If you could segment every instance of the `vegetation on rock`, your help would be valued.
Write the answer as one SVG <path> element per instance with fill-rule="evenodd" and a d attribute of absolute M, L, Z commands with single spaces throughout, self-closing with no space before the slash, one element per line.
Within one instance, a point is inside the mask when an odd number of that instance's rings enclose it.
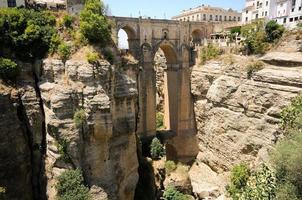
<path fill-rule="evenodd" d="M 285 30 L 285 28 L 281 25 L 279 25 L 276 21 L 272 20 L 268 22 L 265 27 L 266 37 L 268 42 L 274 42 L 276 40 L 280 39 L 282 36 Z"/>
<path fill-rule="evenodd" d="M 156 115 L 156 126 L 157 130 L 163 129 L 164 127 L 164 117 L 163 113 L 159 112 L 157 112 Z"/>
<path fill-rule="evenodd" d="M 86 121 L 86 114 L 84 109 L 81 109 L 77 110 L 74 114 L 73 120 L 75 124 L 77 127 L 81 127 Z"/>
<path fill-rule="evenodd" d="M 264 63 L 260 61 L 256 60 L 258 61 L 253 61 L 249 63 L 246 67 L 247 75 L 248 79 L 250 79 L 254 73 L 263 69 L 264 67 Z"/>
<path fill-rule="evenodd" d="M 56 145 L 59 153 L 61 156 L 61 157 L 63 160 L 64 161 L 69 163 L 71 160 L 70 156 L 68 154 L 68 147 L 70 142 L 68 140 L 64 139 L 58 139 L 58 141 Z"/>
<path fill-rule="evenodd" d="M 165 164 L 166 175 L 167 173 L 168 175 L 175 170 L 176 170 L 177 167 L 174 161 L 166 161 Z"/>
<path fill-rule="evenodd" d="M 98 53 L 94 52 L 90 52 L 86 54 L 87 61 L 91 64 L 97 64 L 98 60 L 100 59 Z"/>
<path fill-rule="evenodd" d="M 293 129 L 302 129 L 302 95 L 299 95 L 292 100 L 291 104 L 284 108 L 281 113 L 281 127 L 287 131 L 291 131 Z"/>
<path fill-rule="evenodd" d="M 163 194 L 163 200 L 189 200 L 190 198 L 186 195 L 178 191 L 175 187 L 170 186 L 166 188 Z"/>
<path fill-rule="evenodd" d="M 84 184 L 84 180 L 81 171 L 78 169 L 74 170 L 69 170 L 62 173 L 58 178 L 58 184 L 57 182 L 56 187 L 58 194 L 58 200 L 89 200 L 90 198 L 89 194 L 89 190 Z"/>
<path fill-rule="evenodd" d="M 83 10 L 81 11 L 80 16 L 80 29 L 82 34 L 92 43 L 97 43 L 105 46 L 111 38 L 110 31 L 110 27 L 108 22 L 105 16 L 104 15 L 104 6 L 102 2 L 103 1 L 93 0 L 88 0 L 85 2 L 85 6 Z"/>
<path fill-rule="evenodd" d="M 69 44 L 62 42 L 64 43 L 61 43 L 58 47 L 58 53 L 60 57 L 63 61 L 65 61 L 69 59 L 71 55 L 71 46 Z"/>
<path fill-rule="evenodd" d="M 13 61 L 9 59 L 3 58 L 0 57 L 0 78 L 4 80 L 10 80 L 14 81 L 16 78 L 20 70 L 18 65 Z"/>
<path fill-rule="evenodd" d="M 201 61 L 201 64 L 205 64 L 206 61 L 217 58 L 222 53 L 221 50 L 214 45 L 213 44 L 209 44 L 209 45 L 202 48 L 201 51 L 200 57 Z"/>
<path fill-rule="evenodd" d="M 233 200 L 269 200 L 274 199 L 275 195 L 276 185 L 276 180 L 274 172 L 264 165 L 259 170 L 253 171 L 248 168 L 245 164 L 241 164 L 234 167 L 231 173 L 231 184 L 227 186 L 227 190 Z"/>
<path fill-rule="evenodd" d="M 154 159 L 158 159 L 164 155 L 164 147 L 161 143 L 159 139 L 155 137 L 152 141 L 150 147 L 150 153 L 152 158 Z"/>
<path fill-rule="evenodd" d="M 63 18 L 63 23 L 66 28 L 72 28 L 72 25 L 74 21 L 75 20 L 73 16 L 68 14 L 65 14 Z"/>

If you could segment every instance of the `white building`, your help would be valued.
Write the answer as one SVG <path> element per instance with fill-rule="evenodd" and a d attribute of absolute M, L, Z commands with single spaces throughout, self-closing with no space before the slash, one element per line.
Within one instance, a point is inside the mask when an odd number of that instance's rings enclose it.
<path fill-rule="evenodd" d="M 280 24 L 284 25 L 286 27 L 291 28 L 295 27 L 298 22 L 302 20 L 302 0 L 246 0 L 246 4 L 244 9 L 242 13 L 242 23 L 244 24 L 249 23 L 254 20 L 263 18 L 267 20 L 276 20 Z"/>
<path fill-rule="evenodd" d="M 3 7 L 16 7 L 25 6 L 25 1 L 23 0 L 0 0 L 0 8 Z"/>
<path fill-rule="evenodd" d="M 212 21 L 223 22 L 230 21 L 234 22 L 235 21 L 240 22 L 241 20 L 241 13 L 231 9 L 225 10 L 227 9 L 220 8 L 203 5 L 198 7 L 187 10 L 182 11 L 179 15 L 172 17 L 173 20 L 186 21 Z"/>

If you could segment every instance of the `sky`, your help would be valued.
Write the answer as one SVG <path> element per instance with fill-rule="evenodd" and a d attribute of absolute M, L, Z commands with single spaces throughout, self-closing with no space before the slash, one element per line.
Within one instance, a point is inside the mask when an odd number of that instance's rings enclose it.
<path fill-rule="evenodd" d="M 171 17 L 179 14 L 182 10 L 196 7 L 202 5 L 202 4 L 225 8 L 231 8 L 241 12 L 244 6 L 245 0 L 103 0 L 105 4 L 109 5 L 111 15 L 115 16 L 132 17 L 139 17 L 139 16 L 155 18 L 156 19 L 171 19 Z M 119 47 L 123 49 L 128 49 L 127 36 L 126 34 L 122 29 L 119 33 Z"/>

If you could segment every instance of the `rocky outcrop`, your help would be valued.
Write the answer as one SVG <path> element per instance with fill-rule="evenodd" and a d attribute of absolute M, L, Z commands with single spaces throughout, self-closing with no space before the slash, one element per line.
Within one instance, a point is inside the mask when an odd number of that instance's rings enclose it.
<path fill-rule="evenodd" d="M 198 133 L 200 153 L 196 161 L 207 165 L 200 168 L 207 169 L 211 174 L 212 180 L 228 171 L 236 164 L 243 162 L 248 162 L 252 166 L 256 166 L 263 161 L 268 161 L 268 151 L 281 135 L 279 128 L 279 122 L 280 112 L 283 107 L 289 103 L 292 98 L 302 91 L 302 66 L 299 62 L 295 62 L 302 57 L 298 52 L 299 57 L 292 61 L 296 67 L 283 67 L 283 61 L 277 66 L 266 64 L 263 70 L 254 73 L 249 80 L 245 68 L 249 58 L 237 56 L 234 64 L 228 65 L 223 62 L 212 61 L 203 66 L 195 66 L 192 71 L 191 84 L 195 105 L 195 111 Z M 203 176 L 198 180 L 194 180 L 195 172 L 198 168 L 192 167 L 195 171 L 191 172 L 192 176 L 193 184 L 193 191 L 202 195 L 203 198 L 213 196 L 218 197 L 223 191 L 223 178 L 218 181 L 208 181 L 208 176 Z M 272 53 L 262 58 L 268 63 L 279 62 L 279 57 L 274 57 Z M 208 183 L 208 187 L 200 189 L 201 185 L 193 182 L 199 182 Z"/>
<path fill-rule="evenodd" d="M 45 112 L 45 119 L 47 139 L 46 173 L 48 180 L 47 192 L 49 199 L 55 199 L 56 194 L 55 189 L 56 177 L 64 171 L 73 168 L 78 168 L 82 169 L 85 180 L 89 186 L 101 187 L 108 196 L 109 199 L 133 199 L 138 176 L 137 170 L 138 164 L 136 153 L 137 148 L 136 143 L 135 129 L 136 125 L 136 102 L 137 92 L 135 78 L 135 71 L 137 67 L 129 65 L 116 68 L 105 61 L 101 61 L 98 65 L 91 65 L 84 61 L 69 60 L 65 64 L 59 60 L 48 59 L 43 62 L 41 79 L 39 84 Z M 86 118 L 80 125 L 75 124 L 73 118 L 75 113 L 80 110 L 84 111 Z"/>

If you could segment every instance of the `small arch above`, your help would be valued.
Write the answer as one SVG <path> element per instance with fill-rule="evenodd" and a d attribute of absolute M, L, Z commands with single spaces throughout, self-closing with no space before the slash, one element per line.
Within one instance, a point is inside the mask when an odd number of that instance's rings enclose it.
<path fill-rule="evenodd" d="M 199 29 L 196 29 L 192 31 L 191 38 L 191 42 L 193 42 L 193 44 L 201 44 L 204 37 L 203 31 Z"/>

